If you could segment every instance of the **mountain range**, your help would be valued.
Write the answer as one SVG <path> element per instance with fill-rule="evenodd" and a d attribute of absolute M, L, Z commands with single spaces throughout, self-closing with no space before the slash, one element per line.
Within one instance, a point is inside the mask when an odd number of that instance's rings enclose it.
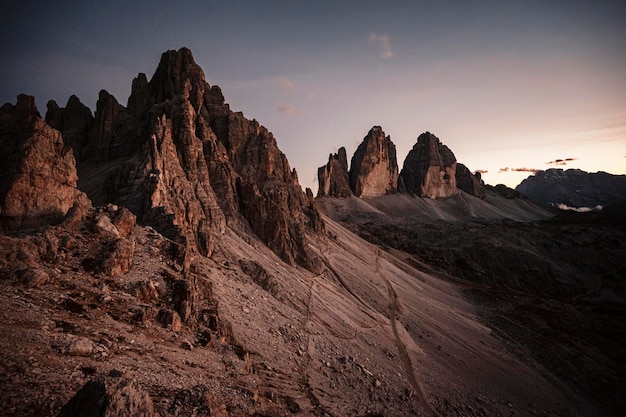
<path fill-rule="evenodd" d="M 543 204 L 574 208 L 593 208 L 615 204 L 626 198 L 626 175 L 615 175 L 604 172 L 589 173 L 578 169 L 549 169 L 544 171 L 540 171 L 524 180 L 515 189 L 534 201 Z"/>
<path fill-rule="evenodd" d="M 189 49 L 165 51 L 152 77 L 138 74 L 125 107 L 106 91 L 101 91 L 94 114 L 73 95 L 63 108 L 51 100 L 43 118 L 30 95 L 0 107 L 0 301 L 3 307 L 0 344 L 0 414 L 10 416 L 396 416 L 417 415 L 428 416 L 619 416 L 626 407 L 625 250 L 626 226 L 621 212 L 565 213 L 543 206 L 504 186 L 489 186 L 456 159 L 452 151 L 430 132 L 421 134 L 399 170 L 394 144 L 380 126 L 373 126 L 349 162 L 343 147 L 318 169 L 318 195 L 303 189 L 271 132 L 259 123 L 231 110 L 218 86 L 209 84 Z"/>

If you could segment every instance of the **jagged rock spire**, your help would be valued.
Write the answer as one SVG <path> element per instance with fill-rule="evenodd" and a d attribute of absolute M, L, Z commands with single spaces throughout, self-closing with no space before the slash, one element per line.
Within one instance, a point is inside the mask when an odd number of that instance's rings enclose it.
<path fill-rule="evenodd" d="M 349 173 L 350 181 L 350 185 L 354 195 L 362 197 L 374 197 L 397 191 L 398 173 L 398 168 L 396 156 L 396 148 L 389 136 L 385 136 L 384 132 L 380 126 L 374 126 L 369 132 L 357 149 L 352 158 Z"/>
<path fill-rule="evenodd" d="M 479 172 L 473 173 L 463 164 L 457 162 L 456 173 L 457 188 L 473 196 L 483 199 L 486 195 L 486 190 L 482 182 L 481 175 Z"/>
<path fill-rule="evenodd" d="M 398 191 L 398 169 L 395 146 L 388 135 L 387 137 L 380 126 L 374 126 L 368 133 L 360 144 L 352 158 L 349 172 L 345 147 L 340 148 L 337 154 L 330 154 L 328 163 L 318 169 L 318 197 L 328 196 L 333 197 L 348 197 L 352 195 L 360 197 L 375 197 Z"/>
<path fill-rule="evenodd" d="M 324 166 L 318 168 L 318 197 L 322 197 L 326 196 L 344 198 L 352 195 L 349 181 L 347 156 L 345 148 L 341 147 L 337 153 L 329 155 L 328 163 Z"/>
<path fill-rule="evenodd" d="M 400 174 L 407 191 L 416 195 L 431 198 L 447 197 L 457 193 L 456 176 L 456 158 L 450 149 L 441 143 L 437 137 L 428 131 L 418 137 L 417 142 L 407 156 Z"/>

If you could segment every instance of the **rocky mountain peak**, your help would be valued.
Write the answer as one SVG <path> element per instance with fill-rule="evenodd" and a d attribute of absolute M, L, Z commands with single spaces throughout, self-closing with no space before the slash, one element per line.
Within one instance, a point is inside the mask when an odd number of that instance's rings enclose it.
<path fill-rule="evenodd" d="M 182 95 L 189 100 L 197 111 L 202 103 L 205 90 L 209 89 L 203 70 L 194 60 L 192 52 L 187 48 L 182 48 L 177 51 L 173 50 L 169 50 L 163 53 L 159 64 L 152 78 L 149 83 L 153 103 L 160 103 L 173 98 L 178 95 Z M 138 80 L 138 83 L 140 87 L 142 80 Z"/>
<path fill-rule="evenodd" d="M 272 134 L 255 120 L 247 120 L 242 113 L 231 111 L 219 87 L 211 87 L 205 80 L 204 72 L 195 62 L 189 48 L 164 52 L 156 71 L 148 83 L 146 74 L 139 74 L 133 81 L 127 109 L 105 90 L 100 91 L 95 116 L 75 97 L 70 97 L 65 109 L 52 102 L 48 103 L 47 123 L 39 118 L 39 123 L 43 124 L 63 152 L 78 155 L 78 187 L 86 192 L 96 205 L 114 204 L 129 208 L 142 224 L 148 224 L 192 254 L 210 255 L 228 226 L 237 233 L 256 236 L 286 262 L 299 264 L 311 270 L 320 270 L 322 265 L 307 243 L 307 234 L 323 231 L 324 225 L 312 199 L 302 191 L 296 174 L 279 148 Z M 10 126 L 15 114 L 31 114 L 34 118 L 38 117 L 33 98 L 19 96 L 17 106 L 3 106 L 2 116 Z M 72 173 L 69 166 L 57 174 L 76 188 L 76 167 Z M 65 201 L 61 211 L 67 211 Z"/>
<path fill-rule="evenodd" d="M 318 168 L 318 197 L 326 196 L 344 198 L 352 195 L 352 191 L 350 187 L 346 149 L 342 146 L 337 153 L 329 155 L 329 159 L 327 165 Z"/>
<path fill-rule="evenodd" d="M 379 126 L 373 126 L 353 155 L 349 172 L 344 148 L 340 148 L 338 154 L 330 154 L 328 163 L 318 169 L 318 197 L 348 197 L 352 195 L 365 198 L 376 197 L 395 192 L 433 198 L 453 196 L 459 190 L 483 200 L 487 194 L 487 189 L 481 178 L 480 173 L 472 173 L 464 164 L 458 164 L 452 151 L 430 132 L 425 132 L 419 136 L 416 143 L 405 159 L 403 170 L 398 175 L 398 170 L 395 145 Z"/>
<path fill-rule="evenodd" d="M 15 107 L 16 115 L 20 116 L 25 115 L 30 115 L 40 117 L 39 113 L 35 104 L 35 97 L 23 94 L 19 94 L 17 98 L 17 102 Z"/>
<path fill-rule="evenodd" d="M 133 93 L 127 108 L 103 90 L 94 116 L 75 96 L 63 108 L 51 101 L 44 121 L 29 95 L 0 108 L 0 302 L 2 313 L 0 345 L 0 415 L 115 416 L 269 415 L 448 416 L 550 415 L 621 416 L 626 408 L 622 340 L 624 325 L 624 215 L 620 210 L 583 219 L 560 216 L 550 223 L 553 214 L 529 201 L 505 201 L 496 194 L 518 196 L 504 186 L 496 186 L 483 201 L 460 194 L 439 202 L 396 194 L 367 200 L 319 199 L 328 221 L 325 225 L 308 188 L 305 194 L 273 135 L 259 123 L 229 109 L 220 88 L 197 82 L 177 71 L 175 54 L 171 80 L 150 84 L 142 73 L 133 82 Z M 471 174 L 433 134 L 422 135 L 404 166 L 422 196 L 444 196 L 453 187 L 472 189 L 480 177 Z M 394 146 L 379 126 L 373 127 L 352 160 L 361 197 L 389 191 L 387 179 L 393 179 Z M 321 173 L 330 194 L 351 194 L 346 151 L 341 147 Z M 183 71 L 194 71 L 185 51 L 180 52 Z M 95 208 L 78 186 L 97 202 Z M 186 79 L 176 91 L 175 79 Z M 72 155 L 81 155 L 78 169 Z"/>
<path fill-rule="evenodd" d="M 137 77 L 132 81 L 131 94 L 128 99 L 127 108 L 129 112 L 139 118 L 145 115 L 145 114 L 150 107 L 152 103 L 149 84 L 146 75 L 143 73 L 139 73 Z"/>
<path fill-rule="evenodd" d="M 417 142 L 407 156 L 400 174 L 402 178 L 407 191 L 419 196 L 434 198 L 451 196 L 457 193 L 456 172 L 456 159 L 451 150 L 440 142 L 439 138 L 429 132 L 425 132 L 418 137 Z"/>
<path fill-rule="evenodd" d="M 456 180 L 458 189 L 459 189 L 473 196 L 483 199 L 486 195 L 486 190 L 481 178 L 480 172 L 472 173 L 464 164 L 458 163 L 456 169 Z"/>
<path fill-rule="evenodd" d="M 397 190 L 398 172 L 398 168 L 396 156 L 396 148 L 389 136 L 385 136 L 384 132 L 380 126 L 374 126 L 368 133 L 352 157 L 349 174 L 351 187 L 354 194 L 361 197 L 374 197 L 383 195 Z"/>
<path fill-rule="evenodd" d="M 94 118 L 89 108 L 83 104 L 77 96 L 73 95 L 68 99 L 65 108 L 60 108 L 55 101 L 52 100 L 47 103 L 47 112 L 44 120 L 52 127 L 58 130 L 62 133 L 65 144 L 72 147 L 77 164 L 80 162 L 80 156 L 81 150 L 87 146 L 86 142 L 91 131 L 94 122 Z"/>
<path fill-rule="evenodd" d="M 0 231 L 8 233 L 18 230 L 24 231 L 37 228 L 43 225 L 60 223 L 73 206 L 89 204 L 85 196 L 76 188 L 77 178 L 76 167 L 72 149 L 64 144 L 61 133 L 47 124 L 40 116 L 32 96 L 20 95 L 15 106 L 8 104 L 0 108 L 0 154 L 4 160 L 0 167 Z"/>
<path fill-rule="evenodd" d="M 79 151 L 81 159 L 88 159 L 94 161 L 111 161 L 133 153 L 138 145 L 138 136 L 141 128 L 138 120 L 128 112 L 126 108 L 119 104 L 116 98 L 105 90 L 101 90 L 96 106 L 95 118 L 93 122 L 93 127 L 83 142 L 84 146 Z"/>
<path fill-rule="evenodd" d="M 16 104 L 14 105 L 7 103 L 2 106 L 0 116 L 5 123 L 10 123 L 11 121 L 18 122 L 24 122 L 28 123 L 32 118 L 39 118 L 40 115 L 35 104 L 35 98 L 29 95 L 22 94 L 18 95 Z"/>

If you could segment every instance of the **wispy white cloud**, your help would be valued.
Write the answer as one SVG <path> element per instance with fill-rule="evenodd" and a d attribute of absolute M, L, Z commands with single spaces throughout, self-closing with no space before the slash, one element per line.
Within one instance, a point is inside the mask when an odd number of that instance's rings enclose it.
<path fill-rule="evenodd" d="M 294 83 L 290 78 L 282 76 L 284 77 L 278 77 L 276 80 L 277 84 L 285 91 L 289 92 L 290 93 L 295 93 L 296 91 L 295 83 Z"/>
<path fill-rule="evenodd" d="M 388 35 L 384 34 L 378 35 L 374 33 L 371 33 L 368 38 L 370 43 L 374 43 L 379 45 L 380 50 L 379 57 L 382 59 L 389 59 L 395 56 L 395 54 L 391 46 L 391 43 Z"/>
<path fill-rule="evenodd" d="M 297 110 L 296 109 L 292 104 L 286 103 L 279 106 L 278 109 L 281 113 L 283 113 L 289 116 L 296 114 Z"/>
<path fill-rule="evenodd" d="M 581 212 L 601 211 L 604 207 L 602 205 L 598 205 L 594 207 L 572 207 L 562 203 L 557 203 L 557 207 L 562 210 Z"/>

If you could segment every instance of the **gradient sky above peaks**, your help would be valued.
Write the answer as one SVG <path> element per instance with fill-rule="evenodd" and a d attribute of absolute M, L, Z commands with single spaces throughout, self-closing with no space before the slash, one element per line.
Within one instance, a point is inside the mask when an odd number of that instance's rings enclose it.
<path fill-rule="evenodd" d="M 626 1 L 496 1 L 490 2 L 402 1 L 114 1 L 46 2 L 0 0 L 0 103 L 15 102 L 18 93 L 33 94 L 42 115 L 50 98 L 63 107 L 73 93 L 94 111 L 99 89 L 105 89 L 125 105 L 133 78 L 141 71 L 151 78 L 163 51 L 189 46 L 210 83 L 220 85 L 231 108 L 259 121 L 273 132 L 292 167 L 298 169 L 301 185 L 316 189 L 316 171 L 341 145 L 346 147 L 349 158 L 372 126 L 380 125 L 396 144 L 400 165 L 422 131 L 430 131 L 440 138 L 470 170 L 488 171 L 482 177 L 490 184 L 503 183 L 513 187 L 534 170 L 558 167 L 626 174 Z"/>

